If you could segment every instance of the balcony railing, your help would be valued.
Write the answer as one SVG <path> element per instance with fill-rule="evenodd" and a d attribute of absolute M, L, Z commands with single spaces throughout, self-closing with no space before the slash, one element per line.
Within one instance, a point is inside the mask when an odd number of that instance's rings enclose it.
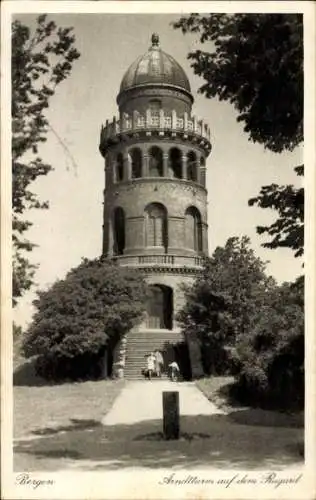
<path fill-rule="evenodd" d="M 138 111 L 134 111 L 132 115 L 125 114 L 118 120 L 115 116 L 112 121 L 107 120 L 105 125 L 101 128 L 101 142 L 105 140 L 105 141 L 117 135 L 125 132 L 138 131 L 144 129 L 170 130 L 186 132 L 188 133 L 197 135 L 209 142 L 210 142 L 210 130 L 208 125 L 195 117 L 190 117 L 187 112 L 179 116 L 175 110 L 166 112 L 162 109 L 158 112 L 152 113 L 151 109 L 147 109 L 145 114 L 141 115 Z"/>
<path fill-rule="evenodd" d="M 112 257 L 119 261 L 121 265 L 145 267 L 149 265 L 165 266 L 186 267 L 196 267 L 201 268 L 203 265 L 204 258 L 199 256 L 168 255 L 119 255 Z"/>

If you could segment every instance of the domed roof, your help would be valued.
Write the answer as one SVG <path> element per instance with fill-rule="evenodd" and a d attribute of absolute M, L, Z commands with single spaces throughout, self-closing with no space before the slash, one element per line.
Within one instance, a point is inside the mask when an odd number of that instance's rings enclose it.
<path fill-rule="evenodd" d="M 190 83 L 184 71 L 174 58 L 163 51 L 161 49 L 159 45 L 159 36 L 156 34 L 152 34 L 152 45 L 146 53 L 138 58 L 136 60 L 129 68 L 123 77 L 120 88 L 120 92 L 139 86 L 150 84 L 159 84 L 170 85 L 182 88 L 188 92 L 191 92 Z"/>

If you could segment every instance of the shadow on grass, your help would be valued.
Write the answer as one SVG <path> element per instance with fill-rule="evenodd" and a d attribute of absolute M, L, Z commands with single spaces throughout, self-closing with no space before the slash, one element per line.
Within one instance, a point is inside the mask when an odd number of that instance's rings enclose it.
<path fill-rule="evenodd" d="M 155 432 L 147 434 L 143 434 L 132 438 L 136 441 L 165 441 L 164 435 L 161 431 L 159 432 Z M 194 432 L 196 433 L 191 433 L 181 432 L 181 433 L 179 437 L 180 442 L 182 440 L 191 441 L 195 439 L 202 439 L 209 438 L 212 436 L 209 434 L 202 433 Z"/>
<path fill-rule="evenodd" d="M 229 406 L 233 408 L 239 408 L 245 404 L 239 400 L 235 381 L 232 382 L 228 383 L 219 388 L 216 392 L 216 394 L 226 401 Z"/>
<path fill-rule="evenodd" d="M 59 450 L 43 450 L 37 454 L 38 458 L 43 458 L 64 459 L 72 459 L 77 460 L 75 459 L 80 459 L 82 455 L 77 451 L 75 450 L 66 450 L 63 449 Z"/>
<path fill-rule="evenodd" d="M 93 382 L 97 382 L 104 379 L 89 377 L 84 378 L 80 379 L 75 379 L 67 378 L 56 380 L 48 380 L 38 375 L 37 376 L 35 365 L 37 360 L 31 359 L 27 360 L 21 364 L 14 370 L 13 377 L 13 385 L 23 387 L 43 387 L 60 386 L 69 383 L 78 383 L 91 381 Z"/>
<path fill-rule="evenodd" d="M 239 408 L 242 406 L 246 407 L 259 408 L 263 410 L 272 411 L 292 412 L 297 413 L 301 411 L 304 407 L 303 401 L 296 401 L 290 397 L 286 398 L 282 401 L 277 397 L 273 397 L 270 395 L 260 397 L 246 390 L 238 381 L 236 381 L 225 384 L 216 391 L 215 394 L 225 401 L 231 408 Z"/>
<path fill-rule="evenodd" d="M 72 425 L 54 427 L 50 428 L 50 427 L 39 429 L 32 431 L 32 434 L 41 436 L 59 434 L 57 433 L 63 432 L 89 429 L 102 425 L 99 421 L 87 419 L 70 419 Z"/>
<path fill-rule="evenodd" d="M 45 386 L 60 385 L 59 383 L 55 383 L 47 380 L 41 377 L 36 374 L 35 365 L 35 360 L 31 359 L 26 361 L 22 364 L 18 366 L 15 370 L 13 374 L 13 385 L 16 386 L 39 387 Z"/>
<path fill-rule="evenodd" d="M 228 414 L 228 419 L 238 424 L 244 425 L 257 426 L 280 428 L 288 427 L 291 428 L 304 428 L 304 417 L 303 413 L 295 414 L 292 415 L 274 411 L 265 410 L 258 408 L 254 408 L 252 409 L 246 409 L 237 411 L 233 411 Z"/>
<path fill-rule="evenodd" d="M 28 470 L 56 470 L 72 467 L 85 470 L 112 470 L 127 467 L 170 468 L 185 468 L 212 467 L 222 469 L 232 468 L 241 469 L 279 469 L 294 463 L 302 463 L 301 451 L 303 440 L 303 429 L 242 425 L 225 415 L 197 416 L 181 416 L 180 429 L 180 439 L 169 441 L 163 440 L 161 420 L 145 421 L 130 425 L 103 426 L 92 420 L 74 421 L 72 426 L 56 433 L 43 429 L 36 431 L 37 435 L 31 440 L 20 440 L 16 442 L 14 451 L 15 457 L 15 470 L 22 470 L 26 463 Z M 66 465 L 62 459 L 72 459 Z"/>

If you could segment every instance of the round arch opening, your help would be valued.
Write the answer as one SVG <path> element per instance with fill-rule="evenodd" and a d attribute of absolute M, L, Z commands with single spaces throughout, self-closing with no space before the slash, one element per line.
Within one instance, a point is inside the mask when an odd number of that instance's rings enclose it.
<path fill-rule="evenodd" d="M 147 318 L 146 322 L 148 328 L 155 329 L 165 329 L 172 330 L 173 326 L 173 291 L 171 287 L 164 285 L 159 284 L 149 285 L 149 291 L 146 310 L 147 312 Z"/>

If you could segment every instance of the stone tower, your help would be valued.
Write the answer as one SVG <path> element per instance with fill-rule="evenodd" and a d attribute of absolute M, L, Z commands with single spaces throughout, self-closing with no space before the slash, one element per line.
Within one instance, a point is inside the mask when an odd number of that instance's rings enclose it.
<path fill-rule="evenodd" d="M 184 301 L 180 283 L 191 283 L 201 268 L 203 257 L 208 254 L 207 193 L 205 185 L 206 169 L 206 159 L 211 150 L 210 132 L 207 124 L 192 115 L 193 98 L 187 76 L 175 59 L 160 49 L 159 36 L 153 33 L 149 50 L 132 64 L 123 77 L 117 99 L 119 117 L 105 123 L 101 130 L 100 151 L 105 160 L 104 216 L 103 231 L 103 255 L 109 258 L 116 258 L 120 265 L 141 268 L 150 287 L 151 292 L 145 320 L 122 340 L 114 355 L 114 368 L 119 376 L 131 378 L 140 376 L 145 354 L 157 348 L 165 352 L 167 357 L 180 352 L 185 357 L 183 345 L 187 346 L 193 376 L 198 375 L 201 369 L 200 360 L 193 339 L 183 339 L 174 317 Z M 179 349 L 175 351 L 169 347 L 178 345 Z"/>

